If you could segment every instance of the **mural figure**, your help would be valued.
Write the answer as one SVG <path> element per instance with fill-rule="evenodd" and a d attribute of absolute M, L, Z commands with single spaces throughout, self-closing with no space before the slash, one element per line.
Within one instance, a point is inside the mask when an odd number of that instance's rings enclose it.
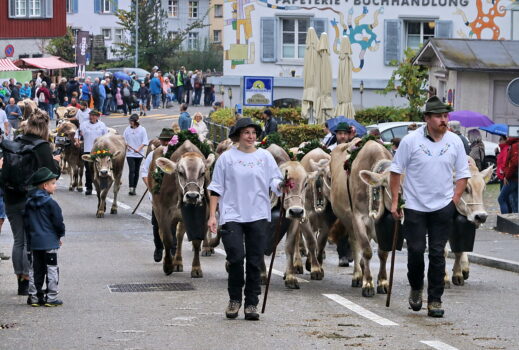
<path fill-rule="evenodd" d="M 250 3 L 254 0 L 226 0 L 226 2 L 230 2 L 232 7 L 232 19 L 226 20 L 225 25 L 231 25 L 236 34 L 236 44 L 231 44 L 229 50 L 225 50 L 225 60 L 231 60 L 231 68 L 234 69 L 237 65 L 244 64 L 253 64 L 255 59 L 255 43 L 249 41 L 253 36 L 253 31 L 252 27 L 251 14 L 255 9 L 254 4 Z M 242 29 L 245 37 L 243 44 L 241 36 Z"/>
<path fill-rule="evenodd" d="M 458 8 L 454 13 L 456 15 L 461 15 L 465 25 L 470 28 L 468 37 L 473 39 L 474 35 L 478 39 L 482 39 L 482 34 L 483 30 L 487 29 L 491 30 L 493 34 L 491 40 L 503 40 L 504 38 L 500 36 L 500 27 L 496 24 L 495 19 L 498 17 L 504 17 L 506 14 L 504 6 L 500 6 L 499 4 L 501 0 L 486 0 L 487 3 L 492 4 L 491 8 L 485 13 L 483 6 L 483 0 L 476 0 L 477 14 L 476 18 L 472 21 L 469 21 L 464 11 Z M 464 39 L 468 36 L 460 29 L 457 34 Z"/>

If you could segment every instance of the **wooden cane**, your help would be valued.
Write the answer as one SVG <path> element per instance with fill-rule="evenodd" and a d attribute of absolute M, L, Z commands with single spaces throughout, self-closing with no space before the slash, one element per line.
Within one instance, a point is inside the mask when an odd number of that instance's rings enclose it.
<path fill-rule="evenodd" d="M 286 213 L 284 207 L 285 191 L 284 187 L 283 189 L 281 200 L 281 204 L 280 215 L 277 223 L 276 224 L 275 236 L 273 244 L 272 252 L 272 256 L 267 277 L 267 282 L 265 288 L 265 292 L 261 314 L 265 313 L 266 304 L 268 295 L 269 288 L 272 271 L 278 243 L 281 232 L 282 222 L 285 217 Z M 288 174 L 288 170 L 286 170 L 283 184 L 287 183 Z"/>
<path fill-rule="evenodd" d="M 390 305 L 391 296 L 393 280 L 394 271 L 395 255 L 397 242 L 398 240 L 400 224 L 400 220 L 395 220 L 393 236 L 392 247 L 392 253 L 391 260 L 390 273 L 388 290 L 386 303 L 386 307 L 389 307 Z"/>

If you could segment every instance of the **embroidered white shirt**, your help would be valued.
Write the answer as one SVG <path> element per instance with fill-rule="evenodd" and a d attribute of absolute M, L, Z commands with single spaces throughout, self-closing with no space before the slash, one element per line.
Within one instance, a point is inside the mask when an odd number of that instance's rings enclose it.
<path fill-rule="evenodd" d="M 90 153 L 94 144 L 96 138 L 106 134 L 108 130 L 106 126 L 103 122 L 99 121 L 94 124 L 90 122 L 87 122 L 80 125 L 80 128 L 76 132 L 76 138 L 79 138 L 79 132 L 83 136 L 84 148 L 84 153 Z"/>

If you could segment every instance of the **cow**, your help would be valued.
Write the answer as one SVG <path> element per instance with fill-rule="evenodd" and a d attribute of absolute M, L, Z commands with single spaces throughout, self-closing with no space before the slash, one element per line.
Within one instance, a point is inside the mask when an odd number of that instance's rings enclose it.
<path fill-rule="evenodd" d="M 215 159 L 214 154 L 210 154 L 206 159 L 197 147 L 187 139 L 169 158 L 163 157 L 163 147 L 159 147 L 154 151 L 153 160 L 150 166 L 148 178 L 152 189 L 157 184 L 153 174 L 158 166 L 164 173 L 159 192 L 153 194 L 153 209 L 158 222 L 160 235 L 165 249 L 165 256 L 163 262 L 163 270 L 166 275 L 170 275 L 174 271 L 179 272 L 183 271 L 182 250 L 182 242 L 184 233 L 187 229 L 188 238 L 192 241 L 194 252 L 191 274 L 191 278 L 202 278 L 203 274 L 199 258 L 202 240 L 208 231 L 207 224 L 209 213 L 209 197 L 207 191 L 207 186 L 210 180 L 210 169 Z M 175 249 L 174 260 L 171 254 L 171 249 Z"/>
<path fill-rule="evenodd" d="M 22 120 L 27 120 L 31 115 L 33 113 L 38 109 L 38 107 L 37 103 L 32 100 L 28 98 L 26 98 L 16 103 L 20 108 L 22 112 Z"/>
<path fill-rule="evenodd" d="M 98 203 L 96 217 L 103 218 L 106 210 L 106 197 L 112 184 L 114 196 L 110 214 L 117 214 L 117 196 L 120 188 L 123 169 L 126 153 L 126 144 L 122 136 L 109 133 L 97 138 L 94 143 L 91 153 L 82 155 L 82 159 L 87 162 L 93 163 L 93 181 L 97 194 Z M 100 154 L 98 155 L 94 152 L 107 150 L 107 155 Z"/>
<path fill-rule="evenodd" d="M 55 139 L 55 143 L 57 147 L 61 148 L 63 152 L 62 157 L 63 164 L 65 164 L 70 178 L 69 191 L 73 191 L 75 189 L 79 192 L 83 192 L 83 185 L 82 180 L 84 165 L 82 157 L 83 151 L 83 147 L 81 143 L 79 146 L 75 143 L 75 135 L 77 128 L 73 123 L 65 121 L 59 125 Z"/>
<path fill-rule="evenodd" d="M 72 106 L 64 107 L 63 106 L 59 106 L 56 110 L 56 125 L 59 126 L 59 124 L 64 122 L 71 118 L 75 117 L 77 113 L 78 109 Z M 79 127 L 79 122 L 76 120 L 72 121 L 69 122 L 71 122 L 78 127 Z"/>

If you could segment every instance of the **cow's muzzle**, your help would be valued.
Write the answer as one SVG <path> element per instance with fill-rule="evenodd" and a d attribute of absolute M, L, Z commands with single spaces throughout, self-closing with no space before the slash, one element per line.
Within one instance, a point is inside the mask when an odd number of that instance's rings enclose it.
<path fill-rule="evenodd" d="M 474 213 L 474 221 L 479 224 L 481 224 L 485 223 L 488 216 L 489 215 L 485 212 L 476 212 L 478 213 Z"/>
<path fill-rule="evenodd" d="M 291 207 L 286 211 L 288 212 L 288 216 L 289 218 L 300 219 L 305 217 L 305 212 L 304 208 L 298 207 Z"/>
<path fill-rule="evenodd" d="M 186 192 L 184 196 L 184 202 L 188 204 L 196 204 L 200 203 L 201 199 L 201 197 L 200 193 L 193 191 L 188 191 L 190 192 Z"/>
<path fill-rule="evenodd" d="M 100 169 L 99 174 L 101 177 L 105 177 L 108 176 L 108 170 L 102 169 L 104 170 L 101 170 Z"/>

